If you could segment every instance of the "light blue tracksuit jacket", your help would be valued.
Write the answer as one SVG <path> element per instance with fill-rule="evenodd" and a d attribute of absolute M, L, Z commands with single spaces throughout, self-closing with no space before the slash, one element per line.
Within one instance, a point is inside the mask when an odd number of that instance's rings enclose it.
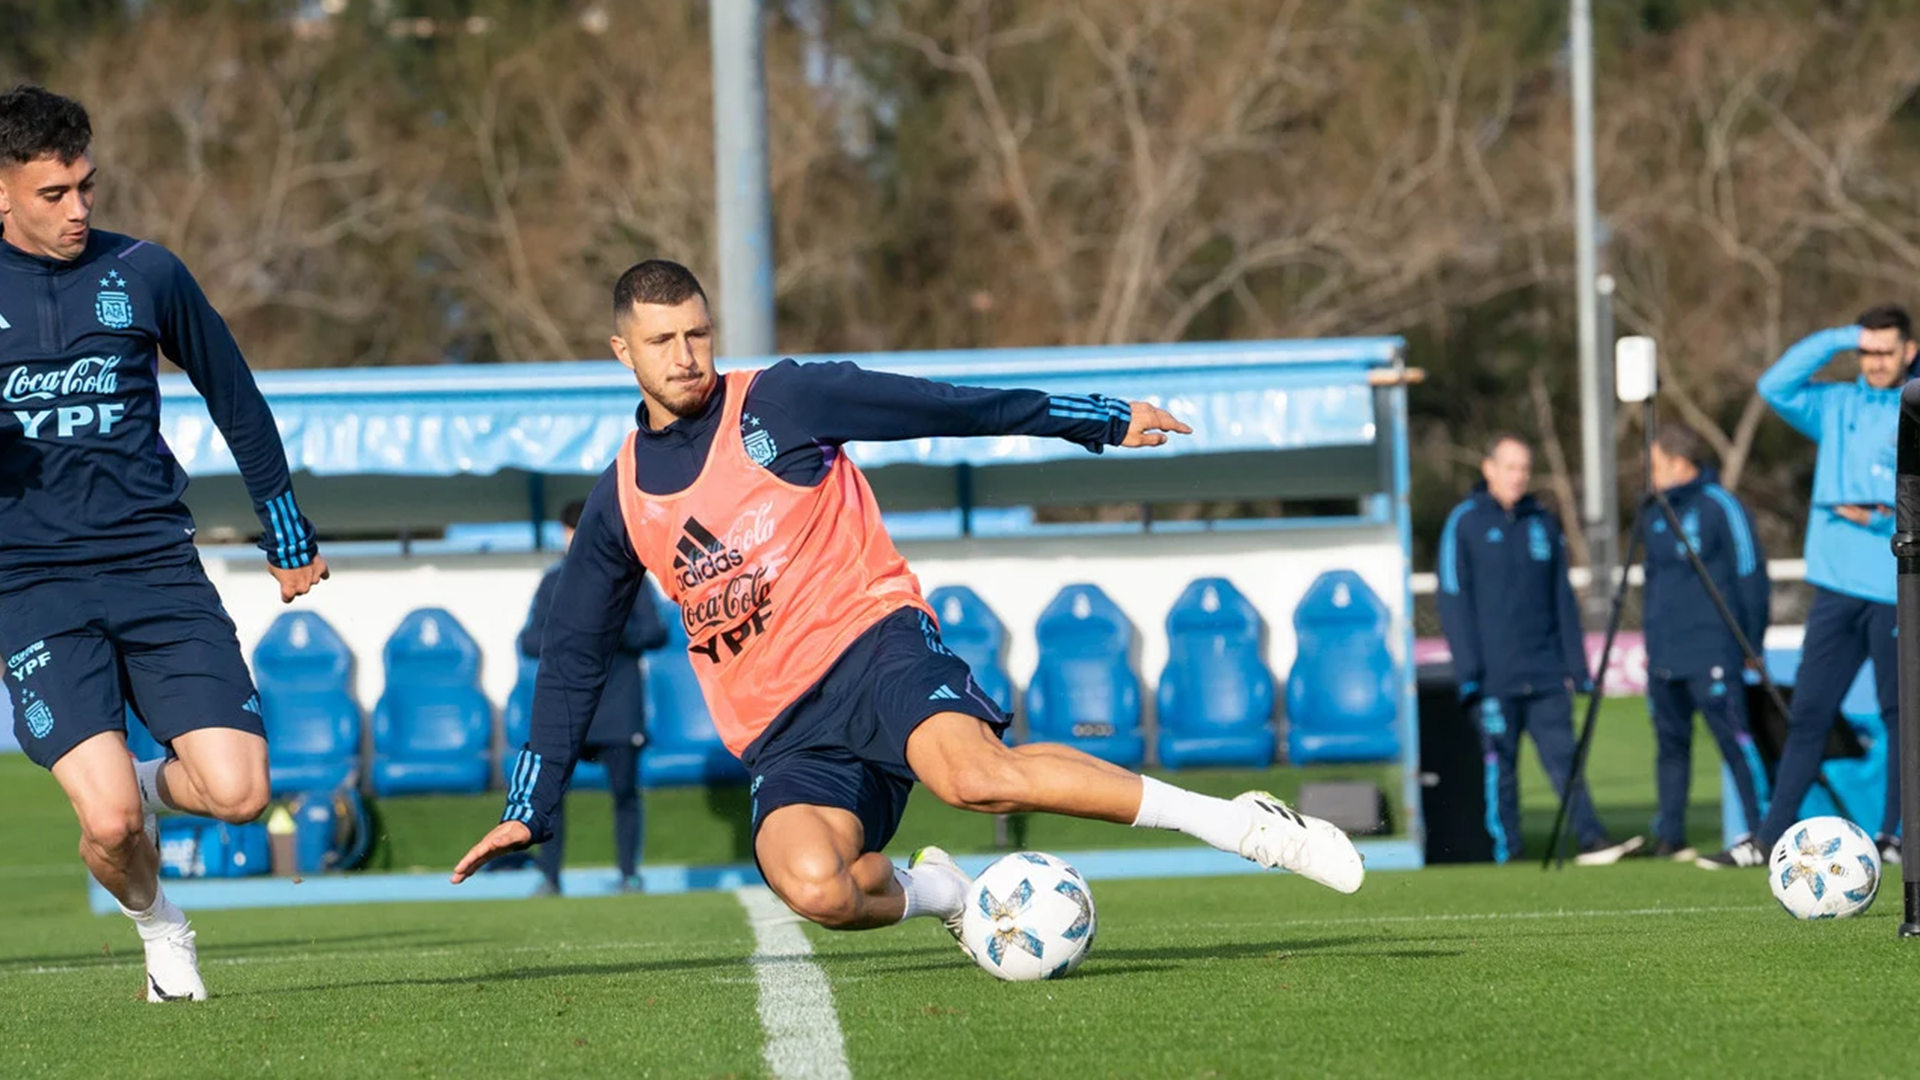
<path fill-rule="evenodd" d="M 1856 325 L 1820 331 L 1791 346 L 1757 383 L 1761 396 L 1782 418 L 1818 444 L 1804 556 L 1809 583 L 1852 597 L 1887 604 L 1895 603 L 1896 569 L 1890 545 L 1895 523 L 1892 514 L 1876 514 L 1868 526 L 1855 525 L 1834 512 L 1839 505 L 1893 506 L 1895 499 L 1896 442 L 1900 389 L 1874 389 L 1862 377 L 1850 382 L 1813 382 L 1811 378 L 1839 353 L 1857 347 L 1861 331 Z"/>

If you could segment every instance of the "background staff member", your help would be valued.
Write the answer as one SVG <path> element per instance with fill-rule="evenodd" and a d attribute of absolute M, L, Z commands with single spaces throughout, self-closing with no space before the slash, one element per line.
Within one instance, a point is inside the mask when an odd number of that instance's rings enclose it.
<path fill-rule="evenodd" d="M 1482 463 L 1483 480 L 1450 515 L 1442 533 L 1439 554 L 1439 609 L 1463 703 L 1474 713 L 1480 729 L 1486 772 L 1487 825 L 1497 863 L 1516 857 L 1522 848 L 1516 767 L 1521 733 L 1531 733 L 1540 762 L 1558 792 L 1564 793 L 1573 762 L 1572 691 L 1591 691 L 1576 600 L 1568 582 L 1564 535 L 1558 518 L 1528 493 L 1532 451 L 1520 437 L 1504 433 L 1493 440 Z M 1640 836 L 1615 844 L 1608 838 L 1583 781 L 1575 792 L 1571 820 L 1582 851 L 1576 860 L 1584 866 L 1611 863 L 1643 846 Z"/>
<path fill-rule="evenodd" d="M 1778 415 L 1818 444 L 1805 547 L 1806 579 L 1815 592 L 1806 620 L 1802 657 L 1772 804 L 1756 836 L 1701 863 L 1717 866 L 1760 866 L 1776 841 L 1799 817 L 1800 806 L 1819 772 L 1827 740 L 1840 705 L 1865 660 L 1874 660 L 1878 695 L 1888 742 L 1886 800 L 1877 843 L 1887 864 L 1899 863 L 1899 777 L 1895 559 L 1891 552 L 1899 391 L 1917 356 L 1910 317 L 1903 308 L 1885 304 L 1862 313 L 1856 325 L 1820 331 L 1795 344 L 1760 378 L 1757 390 Z M 1813 377 L 1839 353 L 1852 349 L 1859 355 L 1859 376 L 1851 382 L 1814 383 Z"/>
<path fill-rule="evenodd" d="M 639 587 L 608 670 L 606 684 L 590 725 L 583 760 L 598 760 L 607 772 L 614 809 L 616 859 L 621 877 L 619 891 L 630 892 L 641 889 L 637 871 L 643 839 L 643 809 L 638 788 L 638 757 L 644 741 L 644 679 L 640 654 L 663 647 L 667 636 L 648 587 Z M 522 655 L 537 659 L 560 574 L 566 560 L 565 554 L 547 570 L 536 591 L 527 623 L 517 641 Z M 564 844 L 563 807 L 557 807 L 552 820 L 552 838 L 540 844 L 536 860 L 545 880 L 539 892 L 557 895 Z M 569 553 L 585 504 L 578 499 L 562 509 L 561 520 Z"/>
<path fill-rule="evenodd" d="M 1656 429 L 1650 453 L 1651 480 L 1671 504 L 1683 534 L 1676 538 L 1665 515 L 1651 506 L 1641 516 L 1645 552 L 1644 626 L 1649 662 L 1648 697 L 1657 744 L 1656 775 L 1658 802 L 1654 855 L 1692 860 L 1697 853 L 1686 842 L 1686 815 L 1695 711 L 1703 717 L 1730 770 L 1750 826 L 1758 824 L 1765 774 L 1751 738 L 1746 709 L 1742 652 L 1687 555 L 1687 545 L 1694 549 L 1749 643 L 1760 649 L 1768 620 L 1770 589 L 1765 558 L 1744 505 L 1717 483 L 1716 473 L 1703 467 L 1705 444 L 1691 428 L 1668 424 Z"/>

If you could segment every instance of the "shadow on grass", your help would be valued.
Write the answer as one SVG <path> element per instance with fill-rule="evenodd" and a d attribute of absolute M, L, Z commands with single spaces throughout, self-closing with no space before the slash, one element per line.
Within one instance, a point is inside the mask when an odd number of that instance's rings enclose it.
<path fill-rule="evenodd" d="M 1372 958 L 1434 960 L 1466 955 L 1466 949 L 1438 948 L 1368 948 L 1382 943 L 1378 938 L 1353 936 L 1305 940 L 1223 943 L 1142 948 L 1102 949 L 1096 945 L 1087 966 L 1072 977 L 1076 978 L 1172 970 L 1186 963 L 1205 961 L 1254 961 L 1279 962 L 1291 959 L 1322 956 L 1361 959 Z M 956 966 L 952 959 L 930 960 L 920 963 L 887 964 L 860 974 L 905 974 L 943 970 Z M 849 968 L 864 959 L 885 954 L 868 954 L 838 958 Z"/>
<path fill-rule="evenodd" d="M 560 978 L 685 973 L 731 968 L 743 971 L 749 967 L 749 957 L 734 955 L 587 964 L 541 965 L 411 978 L 375 979 L 280 987 L 226 994 L 221 996 L 258 996 L 388 987 L 421 987 L 440 986 L 481 987 L 490 983 L 511 983 Z M 896 958 L 927 955 L 927 949 L 899 949 L 861 954 L 863 958 Z M 808 962 L 816 958 L 809 956 L 771 958 L 763 962 L 774 965 Z"/>
<path fill-rule="evenodd" d="M 482 943 L 476 939 L 451 939 L 428 936 L 437 933 L 429 928 L 370 932 L 359 934 L 238 941 L 229 939 L 199 948 L 201 958 L 228 958 L 308 950 L 345 956 L 394 948 L 440 948 Z M 112 953 L 82 952 L 0 957 L 0 973 L 14 968 L 53 964 L 74 967 L 111 966 L 141 957 L 138 940 L 114 933 L 105 939 Z M 337 948 L 343 946 L 362 946 L 361 948 Z"/>

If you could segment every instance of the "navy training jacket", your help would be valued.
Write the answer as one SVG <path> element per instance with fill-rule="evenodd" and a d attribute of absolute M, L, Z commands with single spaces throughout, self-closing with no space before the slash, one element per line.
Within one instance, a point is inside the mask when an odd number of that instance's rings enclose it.
<path fill-rule="evenodd" d="M 1639 522 L 1646 547 L 1645 563 L 1644 624 L 1651 673 L 1668 679 L 1712 674 L 1715 668 L 1738 672 L 1743 660 L 1736 638 L 1724 623 L 1686 554 L 1686 550 L 1656 506 L 1647 508 Z M 1720 486 L 1712 473 L 1706 473 L 1665 493 L 1681 523 L 1685 540 L 1693 546 L 1746 637 L 1756 650 L 1762 649 L 1769 616 L 1770 589 L 1765 558 L 1744 504 Z"/>
<path fill-rule="evenodd" d="M 32 255 L 0 239 L 0 589 L 11 590 L 90 567 L 172 565 L 193 559 L 194 522 L 182 499 L 189 479 L 160 434 L 159 358 L 162 353 L 188 373 L 242 473 L 263 530 L 261 547 L 274 565 L 289 569 L 310 563 L 318 549 L 313 527 L 294 502 L 284 447 L 272 416 L 227 326 L 179 259 L 160 245 L 94 229 L 82 254 L 68 262 Z"/>
<path fill-rule="evenodd" d="M 1507 697 L 1562 689 L 1569 680 L 1581 691 L 1591 688 L 1577 603 L 1568 580 L 1564 533 L 1557 516 L 1528 494 L 1509 511 L 1493 499 L 1482 482 L 1451 513 L 1442 532 L 1438 557 L 1439 609 L 1462 701 L 1471 701 L 1484 696 Z"/>

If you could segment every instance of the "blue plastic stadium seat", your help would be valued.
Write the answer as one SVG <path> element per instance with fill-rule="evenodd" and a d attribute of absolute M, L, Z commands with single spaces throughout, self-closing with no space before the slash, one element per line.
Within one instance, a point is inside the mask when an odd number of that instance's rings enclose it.
<path fill-rule="evenodd" d="M 1139 681 L 1130 666 L 1129 652 L 1134 630 L 1122 611 L 1096 585 L 1078 584 L 1065 587 L 1043 611 L 1035 627 L 1040 659 L 1026 695 L 1030 740 L 1065 743 L 1100 758 L 1124 766 L 1138 766 L 1144 758 L 1145 740 L 1141 727 Z"/>
<path fill-rule="evenodd" d="M 351 688 L 353 658 L 350 648 L 326 620 L 316 614 L 304 611 L 281 614 L 258 642 L 253 654 L 253 669 L 268 739 L 272 791 L 276 796 L 311 791 L 330 791 L 355 781 L 359 771 L 363 716 Z"/>
<path fill-rule="evenodd" d="M 929 593 L 927 599 L 937 618 L 942 641 L 970 667 L 977 685 L 1008 715 L 1012 715 L 1014 701 L 1012 683 L 1004 668 L 1005 631 L 1002 623 L 987 604 L 972 590 L 964 586 L 945 586 Z"/>
<path fill-rule="evenodd" d="M 694 674 L 687 649 L 688 641 L 678 607 L 656 594 L 656 604 L 668 631 L 666 645 L 645 657 L 648 741 L 641 754 L 641 781 L 645 787 L 746 783 L 748 776 L 745 769 L 720 740 Z"/>
<path fill-rule="evenodd" d="M 372 772 L 376 793 L 382 796 L 415 793 L 464 793 L 485 791 L 489 775 L 491 707 L 478 685 L 481 651 L 459 622 L 445 609 L 426 608 L 407 615 L 384 648 L 387 684 L 373 715 L 375 757 Z"/>
<path fill-rule="evenodd" d="M 499 772 L 503 786 L 510 786 L 512 772 L 520 749 L 526 745 L 531 733 L 531 717 L 538 663 L 537 658 L 519 656 L 515 684 L 508 697 L 503 716 L 504 749 L 501 756 Z M 597 762 L 580 761 L 576 765 L 568 790 L 606 790 L 609 784 L 604 766 Z"/>
<path fill-rule="evenodd" d="M 1288 754 L 1291 763 L 1389 761 L 1401 754 L 1396 722 L 1399 711 L 1393 660 L 1385 638 L 1392 621 L 1386 606 L 1355 572 L 1336 569 L 1315 579 L 1293 614 L 1298 652 L 1287 684 Z"/>
<path fill-rule="evenodd" d="M 1277 741 L 1273 725 L 1274 681 L 1261 652 L 1262 622 L 1259 612 L 1226 578 L 1210 577 L 1192 581 L 1165 618 L 1169 658 L 1158 685 L 1158 759 L 1167 768 L 1243 766 L 1264 767 L 1272 763 Z"/>

